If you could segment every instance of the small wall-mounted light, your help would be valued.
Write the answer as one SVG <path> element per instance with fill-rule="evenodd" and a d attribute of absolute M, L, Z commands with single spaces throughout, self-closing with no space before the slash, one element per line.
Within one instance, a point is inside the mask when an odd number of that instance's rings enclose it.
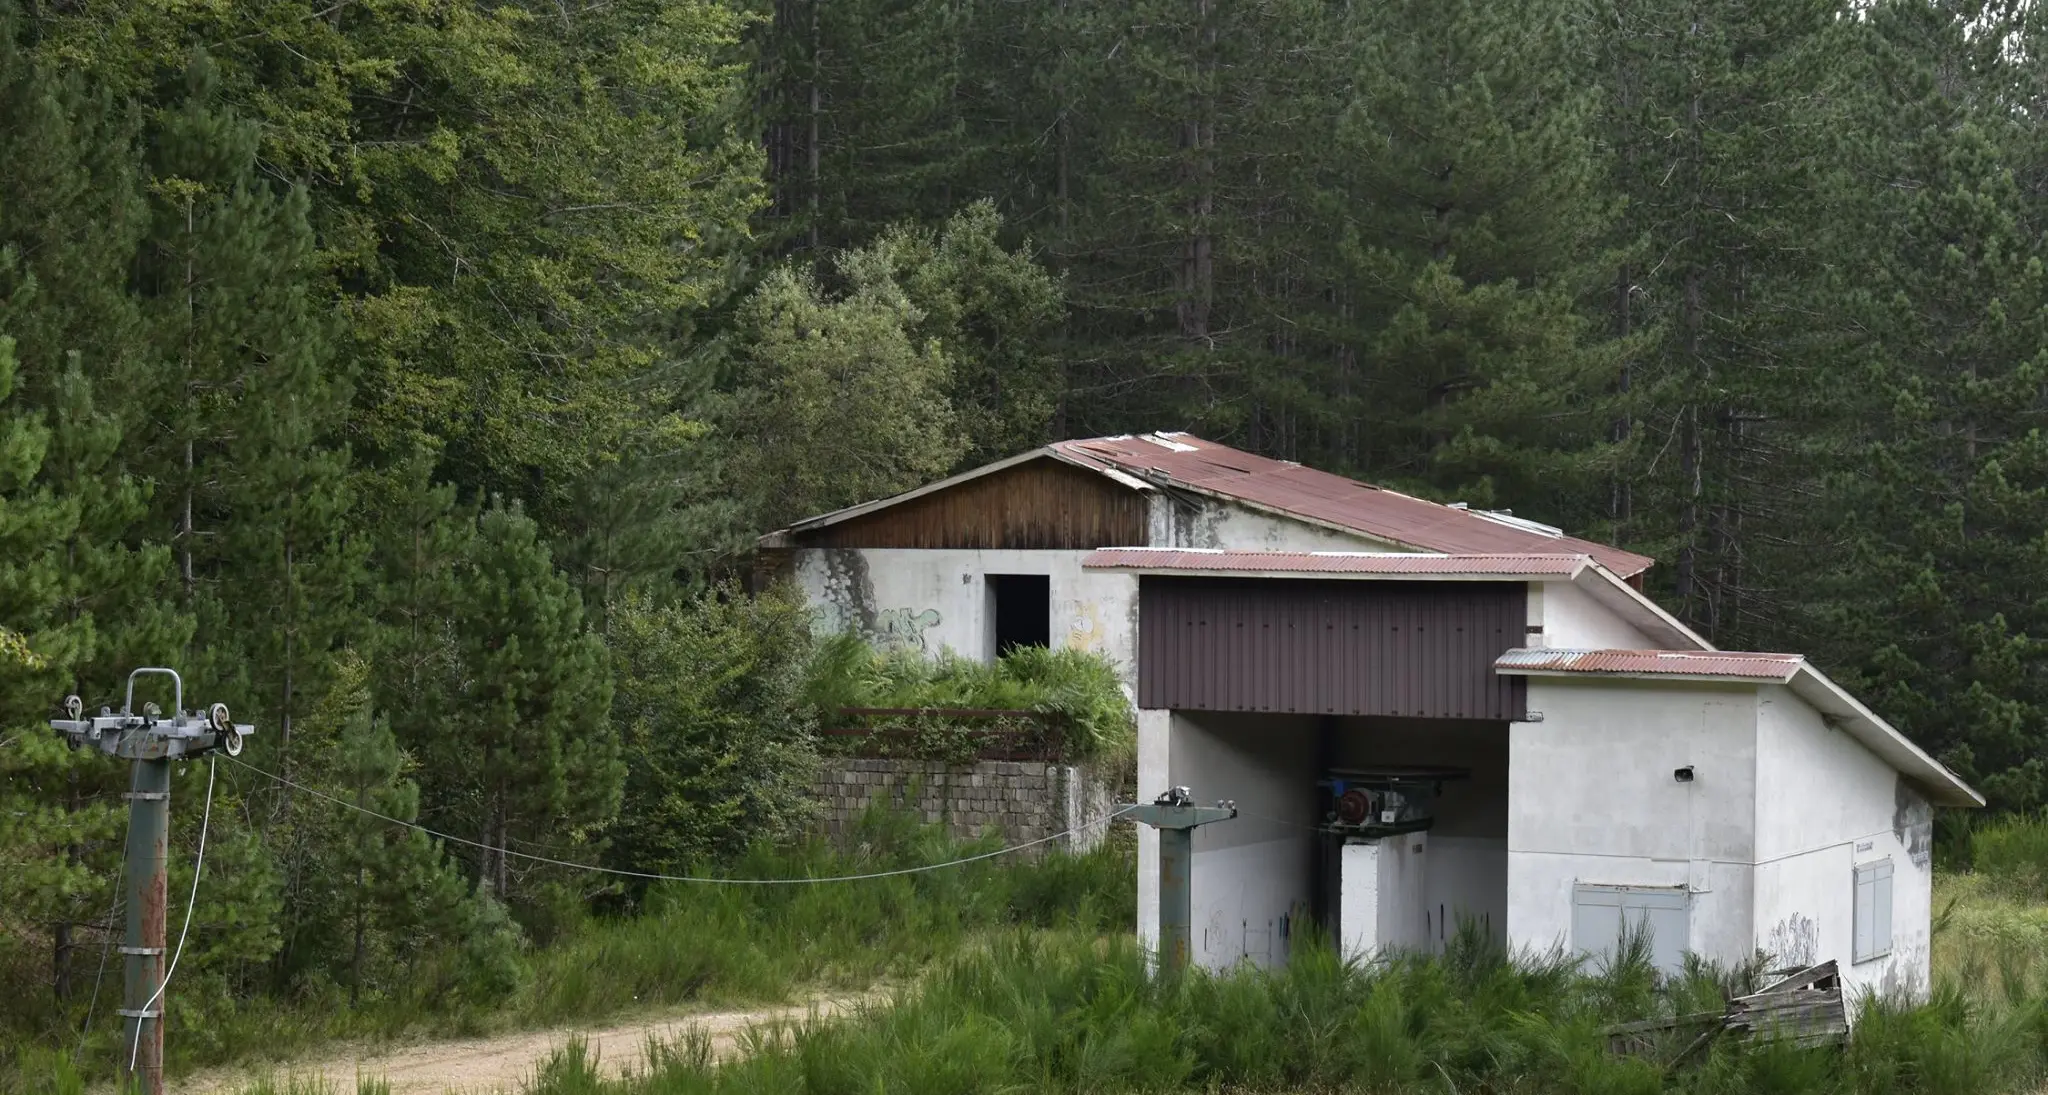
<path fill-rule="evenodd" d="M 1691 783 L 1694 779 L 1694 768 L 1689 765 L 1674 769 L 1673 774 L 1674 780 L 1679 783 Z"/>

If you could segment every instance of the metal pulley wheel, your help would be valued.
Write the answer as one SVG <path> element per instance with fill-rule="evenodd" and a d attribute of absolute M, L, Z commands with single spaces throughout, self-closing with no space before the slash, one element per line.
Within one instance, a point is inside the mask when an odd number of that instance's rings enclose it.
<path fill-rule="evenodd" d="M 209 724 L 216 734 L 217 745 L 231 757 L 240 756 L 244 746 L 243 735 L 232 722 L 229 710 L 225 704 L 216 702 L 208 709 L 207 718 Z"/>
<path fill-rule="evenodd" d="M 1346 790 L 1338 799 L 1335 805 L 1335 812 L 1339 821 L 1353 825 L 1362 824 L 1368 820 L 1373 811 L 1373 805 L 1369 795 L 1363 789 L 1352 788 Z"/>

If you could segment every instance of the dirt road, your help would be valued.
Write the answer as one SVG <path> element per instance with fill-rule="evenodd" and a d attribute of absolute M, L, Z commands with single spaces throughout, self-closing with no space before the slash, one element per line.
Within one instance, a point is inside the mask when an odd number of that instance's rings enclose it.
<path fill-rule="evenodd" d="M 387 1080 L 391 1095 L 515 1093 L 553 1051 L 580 1036 L 608 1077 L 642 1067 L 650 1038 L 673 1042 L 695 1029 L 708 1038 L 714 1058 L 728 1056 L 741 1047 L 743 1034 L 751 1027 L 829 1018 L 881 999 L 879 995 L 819 998 L 802 1004 L 741 1011 L 685 1013 L 646 1017 L 634 1022 L 604 1027 L 568 1027 L 479 1039 L 429 1043 L 405 1047 L 378 1047 L 264 1070 L 206 1073 L 174 1085 L 178 1091 L 206 1095 L 230 1095 L 260 1076 L 322 1081 L 337 1095 L 355 1095 L 357 1077 Z"/>

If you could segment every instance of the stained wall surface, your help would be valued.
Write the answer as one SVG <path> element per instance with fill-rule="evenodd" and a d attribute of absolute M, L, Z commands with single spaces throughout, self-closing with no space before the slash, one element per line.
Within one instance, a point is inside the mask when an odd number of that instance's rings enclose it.
<path fill-rule="evenodd" d="M 1755 916 L 1760 946 L 1781 955 L 1784 963 L 1838 959 L 1852 997 L 1866 988 L 1882 993 L 1923 994 L 1929 983 L 1932 865 L 1932 808 L 1892 767 L 1845 733 L 1830 727 L 1788 688 L 1773 685 L 1760 689 Z M 1854 868 L 1886 859 L 1893 867 L 1892 947 L 1890 953 L 1862 963 L 1853 962 Z"/>

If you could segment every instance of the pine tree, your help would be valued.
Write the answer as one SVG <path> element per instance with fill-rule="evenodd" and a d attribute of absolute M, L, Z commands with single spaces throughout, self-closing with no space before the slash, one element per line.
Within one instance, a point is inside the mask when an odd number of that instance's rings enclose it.
<path fill-rule="evenodd" d="M 190 621 L 165 597 L 169 552 L 137 535 L 148 505 L 146 488 L 129 476 L 121 457 L 123 438 L 145 422 L 132 391 L 144 358 L 138 316 L 126 292 L 126 276 L 146 220 L 136 164 L 133 113 L 103 95 L 87 95 L 75 77 L 58 75 L 20 53 L 11 10 L 0 4 L 0 170 L 0 331 L 12 334 L 18 360 L 13 405 L 52 424 L 36 480 L 70 508 L 71 520 L 57 542 L 56 601 L 44 627 L 62 623 L 74 638 L 39 688 L 53 696 L 79 693 L 92 708 L 117 700 L 122 680 L 133 665 L 165 663 L 185 642 Z M 63 751 L 37 734 L 25 740 L 13 773 L 46 796 L 33 807 L 59 819 L 73 837 L 60 851 L 62 886 L 44 890 L 38 906 L 51 913 L 51 991 L 61 1001 L 76 990 L 77 923 L 105 917 L 121 858 L 117 830 L 127 775 L 102 759 Z"/>
<path fill-rule="evenodd" d="M 1481 3 L 1393 3 L 1357 10 L 1343 29 L 1353 73 L 1319 210 L 1324 228 L 1340 240 L 1331 275 L 1347 315 L 1324 320 L 1325 337 L 1351 347 L 1357 365 L 1346 383 L 1359 437 L 1350 463 L 1375 479 L 1426 483 L 1484 505 L 1507 503 L 1583 528 L 1587 500 L 1612 473 L 1618 456 L 1605 435 L 1620 410 L 1611 393 L 1626 348 L 1594 329 L 1583 299 L 1605 273 L 1602 250 L 1614 207 L 1594 137 L 1597 104 L 1580 75 L 1590 54 L 1580 3 L 1567 1 L 1509 8 Z"/>
<path fill-rule="evenodd" d="M 420 800 L 411 757 L 401 748 L 387 720 L 372 709 L 372 663 L 351 650 L 336 659 L 334 683 L 308 721 L 310 731 L 302 737 L 305 775 L 356 807 L 356 812 L 327 808 L 303 821 L 318 869 L 302 873 L 286 915 L 288 978 L 327 977 L 346 985 L 351 1006 L 388 994 L 432 1002 L 435 993 L 406 979 L 429 955 L 452 950 L 488 917 L 455 865 L 428 835 L 405 824 L 416 819 Z M 517 941 L 476 939 L 486 949 Z"/>
<path fill-rule="evenodd" d="M 1859 131 L 1872 137 L 1851 163 L 1893 184 L 1873 189 L 1853 235 L 1836 242 L 1845 267 L 1832 298 L 1855 335 L 1837 370 L 1835 437 L 1840 449 L 1814 505 L 1829 561 L 1791 596 L 1789 627 L 1907 732 L 1970 778 L 2000 806 L 2025 809 L 2048 803 L 2048 770 L 2039 749 L 2048 736 L 2048 602 L 2036 593 L 2048 579 L 2048 406 L 2041 394 L 2048 375 L 2048 271 L 2038 257 L 2048 220 L 2017 184 L 2015 166 L 2036 155 L 2027 126 L 1994 105 L 2024 78 L 2012 65 L 2024 15 L 1969 5 L 1877 5 L 1860 34 L 1870 88 Z"/>
<path fill-rule="evenodd" d="M 18 409 L 15 390 L 17 367 L 12 339 L 0 335 L 0 651 L 0 695 L 6 698 L 0 717 L 0 839 L 8 850 L 9 869 L 0 873 L 0 903 L 27 921 L 60 924 L 81 918 L 72 899 L 82 894 L 101 894 L 95 869 L 79 853 L 81 844 L 114 835 L 111 811 L 75 809 L 66 747 L 40 723 L 63 686 L 69 664 L 90 643 L 89 624 L 66 619 L 61 611 L 61 544 L 71 535 L 77 520 L 76 502 L 56 495 L 38 479 L 50 436 L 39 415 Z M 55 966 L 56 996 L 65 995 L 69 954 L 60 948 Z"/>
<path fill-rule="evenodd" d="M 157 125 L 150 166 L 157 215 L 140 276 L 157 351 L 167 366 L 151 396 L 165 427 L 146 436 L 148 459 L 162 485 L 156 510 L 166 539 L 174 543 L 186 602 L 200 618 L 202 651 L 212 662 L 196 674 L 200 680 L 232 681 L 243 712 L 276 731 L 258 746 L 290 779 L 295 722 L 322 689 L 325 661 L 347 630 L 357 559 L 342 537 L 347 506 L 346 455 L 337 440 L 347 413 L 349 387 L 332 374 L 332 321 L 320 297 L 304 194 L 275 192 L 257 171 L 258 130 L 220 104 L 212 61 L 198 55 L 187 74 L 187 98 Z"/>
<path fill-rule="evenodd" d="M 475 538 L 459 572 L 456 614 L 450 622 L 458 673 L 447 719 L 420 755 L 431 772 L 430 790 L 452 815 L 490 849 L 540 846 L 559 859 L 573 855 L 617 809 L 622 772 L 617 740 L 609 719 L 611 685 L 603 644 L 586 626 L 577 588 L 556 571 L 536 525 L 515 506 L 495 504 L 477 518 Z M 515 881 L 509 857 L 486 850 L 478 863 L 479 882 L 501 900 L 513 894 Z"/>
<path fill-rule="evenodd" d="M 1837 203 L 1844 180 L 1837 172 L 1843 106 L 1858 96 L 1846 51 L 1857 21 L 1823 0 L 1714 0 L 1710 3 L 1611 0 L 1599 9 L 1608 100 L 1605 141 L 1615 154 L 1615 179 L 1627 200 L 1615 239 L 1624 253 L 1608 289 L 1610 331 L 1648 337 L 1649 343 L 1622 363 L 1615 383 L 1630 392 L 1640 412 L 1617 419 L 1615 432 L 1633 437 L 1634 462 L 1617 477 L 1606 501 L 1623 539 L 1668 561 L 1653 574 L 1684 618 L 1722 645 L 1769 645 L 1781 594 L 1797 584 L 1798 554 L 1772 551 L 1773 541 L 1790 541 L 1809 485 L 1786 473 L 1798 468 L 1803 435 L 1827 417 L 1811 372 L 1832 358 L 1834 330 L 1816 320 L 1813 303 L 1824 287 L 1831 255 L 1817 241 L 1832 225 L 1850 223 Z"/>

